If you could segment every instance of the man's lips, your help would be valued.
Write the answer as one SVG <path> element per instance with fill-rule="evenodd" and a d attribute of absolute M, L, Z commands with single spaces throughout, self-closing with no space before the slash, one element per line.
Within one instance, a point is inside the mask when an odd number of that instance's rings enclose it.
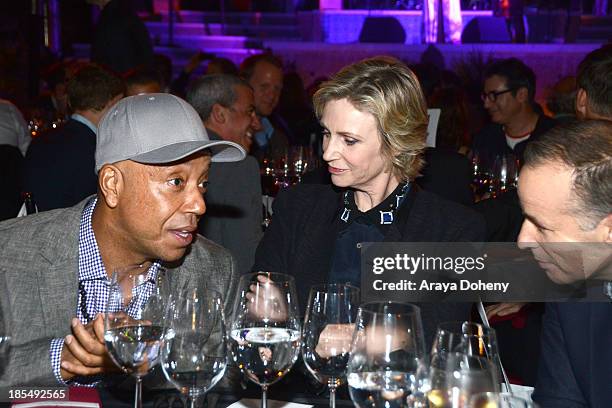
<path fill-rule="evenodd" d="M 177 239 L 180 243 L 187 245 L 191 243 L 196 233 L 196 227 L 187 227 L 185 228 L 179 228 L 171 229 L 170 231 Z"/>

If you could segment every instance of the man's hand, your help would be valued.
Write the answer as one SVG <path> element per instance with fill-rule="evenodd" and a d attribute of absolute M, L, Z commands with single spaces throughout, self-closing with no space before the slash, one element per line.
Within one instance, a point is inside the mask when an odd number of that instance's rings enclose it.
<path fill-rule="evenodd" d="M 86 325 L 83 325 L 77 318 L 73 318 L 72 323 L 72 330 L 73 334 L 66 336 L 61 354 L 61 367 L 60 371 L 62 379 L 66 381 L 71 379 L 76 376 L 88 376 L 120 370 L 114 364 L 107 353 L 104 341 L 104 315 L 98 314 L 94 320 Z"/>
<path fill-rule="evenodd" d="M 528 303 L 513 302 L 515 303 L 501 303 L 490 305 L 485 308 L 486 310 L 487 318 L 490 319 L 494 316 L 504 316 L 512 314 L 517 312 Z"/>
<path fill-rule="evenodd" d="M 249 313 L 253 316 L 259 319 L 268 319 L 272 321 L 285 321 L 288 317 L 288 305 L 284 294 L 274 282 L 264 275 L 257 276 L 258 284 L 254 283 L 250 285 L 250 291 L 246 295 L 248 302 Z"/>
<path fill-rule="evenodd" d="M 319 336 L 319 339 L 315 351 L 320 357 L 327 358 L 342 354 L 348 353 L 350 349 L 352 337 L 355 326 L 355 324 L 327 324 Z"/>

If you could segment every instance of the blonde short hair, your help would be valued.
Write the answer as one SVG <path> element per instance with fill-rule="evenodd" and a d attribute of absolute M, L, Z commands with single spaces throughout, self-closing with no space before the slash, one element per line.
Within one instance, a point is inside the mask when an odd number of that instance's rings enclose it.
<path fill-rule="evenodd" d="M 376 120 L 381 138 L 381 153 L 390 159 L 393 167 L 393 172 L 401 181 L 412 180 L 418 176 L 423 164 L 422 154 L 424 150 L 428 123 L 427 106 L 418 80 L 413 72 L 402 62 L 392 57 L 380 56 L 363 60 L 343 68 L 328 81 L 324 82 L 314 96 L 313 100 L 316 116 L 320 120 L 327 103 L 334 100 L 347 99 L 357 110 L 372 114 Z"/>

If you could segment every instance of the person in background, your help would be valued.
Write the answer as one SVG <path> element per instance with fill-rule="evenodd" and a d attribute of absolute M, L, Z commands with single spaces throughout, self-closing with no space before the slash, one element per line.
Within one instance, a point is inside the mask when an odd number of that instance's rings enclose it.
<path fill-rule="evenodd" d="M 240 67 L 240 77 L 246 80 L 253 89 L 255 101 L 256 112 L 259 117 L 262 129 L 255 133 L 251 153 L 261 161 L 265 155 L 276 160 L 284 157 L 290 144 L 288 128 L 279 116 L 274 113 L 279 101 L 283 85 L 283 69 L 282 62 L 276 57 L 270 54 L 265 53 L 251 56 L 243 61 Z"/>
<path fill-rule="evenodd" d="M 5 145 L 14 146 L 25 156 L 32 139 L 28 126 L 23 116 L 17 107 L 8 100 L 0 99 L 0 144 Z"/>
<path fill-rule="evenodd" d="M 124 87 L 122 80 L 111 72 L 95 64 L 87 64 L 75 73 L 67 85 L 69 104 L 73 112 L 69 120 L 62 126 L 35 139 L 28 150 L 24 164 L 23 191 L 31 192 L 39 211 L 43 211 L 72 206 L 88 196 L 95 193 L 98 185 L 94 165 L 97 126 L 104 115 L 117 101 L 123 97 Z"/>
<path fill-rule="evenodd" d="M 130 96 L 142 94 L 157 93 L 161 93 L 164 86 L 164 81 L 159 71 L 148 67 L 140 67 L 125 75 L 124 79 L 126 88 L 126 96 Z"/>
<path fill-rule="evenodd" d="M 168 94 L 151 94 L 125 98 L 108 111 L 100 123 L 96 146 L 94 171 L 98 174 L 98 192 L 74 206 L 7 221 L 0 224 L 0 278 L 5 278 L 12 308 L 11 324 L 14 341 L 0 381 L 0 388 L 22 386 L 94 385 L 110 374 L 117 375 L 121 371 L 112 362 L 105 347 L 103 317 L 112 271 L 131 265 L 147 266 L 147 286 L 137 290 L 145 290 L 157 281 L 161 268 L 166 268 L 170 288 L 208 287 L 223 294 L 226 304 L 225 312 L 230 313 L 236 275 L 231 257 L 227 251 L 196 233 L 197 222 L 206 210 L 204 198 L 210 162 L 241 160 L 246 156 L 244 150 L 229 142 L 209 140 L 197 114 L 187 102 Z"/>
<path fill-rule="evenodd" d="M 612 122 L 600 120 L 588 120 L 559 126 L 528 146 L 525 152 L 525 163 L 519 177 L 518 191 L 525 218 L 518 240 L 520 248 L 529 249 L 551 280 L 558 283 L 570 283 L 583 280 L 596 272 L 593 268 L 575 265 L 576 249 L 571 243 L 588 243 L 589 257 L 594 265 L 607 262 L 608 268 L 612 259 L 612 192 L 609 187 L 612 176 Z M 533 398 L 542 408 L 573 407 L 612 407 L 612 350 L 609 345 L 612 340 L 612 301 L 594 303 L 547 303 L 543 321 L 539 370 Z M 589 289 L 596 295 L 603 295 L 604 285 L 600 281 Z M 605 253 L 598 254 L 604 248 Z"/>
<path fill-rule="evenodd" d="M 579 65 L 577 73 L 576 114 L 579 120 L 592 119 L 612 120 L 612 45 L 605 45 L 588 54 Z"/>
<path fill-rule="evenodd" d="M 210 181 L 206 195 L 208 211 L 206 217 L 201 219 L 197 229 L 201 234 L 229 250 L 236 262 L 236 268 L 239 273 L 247 273 L 253 264 L 256 248 L 262 236 L 262 197 L 259 167 L 254 157 L 248 155 L 243 161 L 228 163 L 213 163 L 210 170 Z M 187 100 L 199 114 L 211 140 L 223 140 L 236 143 L 249 152 L 254 131 L 259 125 L 254 105 L 253 91 L 248 84 L 236 76 L 221 74 L 203 76 L 192 84 L 187 95 Z"/>
<path fill-rule="evenodd" d="M 122 0 L 85 0 L 89 3 L 98 6 L 101 11 L 95 27 L 91 50 L 91 61 L 105 66 L 119 74 L 123 74 L 139 66 L 153 64 L 153 49 L 147 28 L 131 7 L 131 2 Z"/>
<path fill-rule="evenodd" d="M 226 58 L 220 57 L 215 57 L 210 60 L 207 66 L 206 70 L 206 74 L 221 74 L 238 75 L 238 67 L 230 60 Z"/>
<path fill-rule="evenodd" d="M 546 106 L 553 115 L 553 117 L 558 124 L 565 123 L 576 120 L 576 112 L 575 108 L 576 94 L 576 76 L 568 76 L 561 79 L 554 85 L 548 98 Z"/>
<path fill-rule="evenodd" d="M 299 184 L 281 192 L 275 200 L 272 221 L 257 249 L 253 270 L 280 270 L 296 277 L 299 303 L 305 306 L 310 286 L 317 284 L 347 282 L 360 286 L 360 256 L 357 246 L 359 242 L 403 242 L 481 241 L 484 237 L 484 225 L 480 217 L 468 208 L 442 199 L 419 188 L 414 181 L 423 164 L 421 156 L 424 148 L 428 121 L 426 103 L 416 76 L 401 62 L 391 57 L 375 57 L 347 66 L 322 85 L 314 97 L 315 112 L 324 129 L 323 154 L 333 184 Z M 421 305 L 426 341 L 431 342 L 437 323 L 448 320 L 464 320 L 469 316 L 470 304 L 425 304 Z"/>
<path fill-rule="evenodd" d="M 526 145 L 539 137 L 556 124 L 553 120 L 538 112 L 535 104 L 536 78 L 532 70 L 521 61 L 515 58 L 494 61 L 486 70 L 482 96 L 484 107 L 488 111 L 492 123 L 485 127 L 473 138 L 472 151 L 476 152 L 492 166 L 495 156 L 512 153 L 520 160 Z"/>

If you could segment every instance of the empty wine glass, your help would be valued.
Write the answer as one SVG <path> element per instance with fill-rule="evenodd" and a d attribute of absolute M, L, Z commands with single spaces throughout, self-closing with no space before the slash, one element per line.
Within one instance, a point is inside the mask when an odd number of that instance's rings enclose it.
<path fill-rule="evenodd" d="M 161 362 L 162 369 L 166 377 L 177 389 L 190 398 L 192 408 L 199 406 L 199 399 L 223 377 L 226 367 L 227 348 L 225 322 L 222 297 L 218 292 L 201 288 L 191 288 L 183 291 L 177 295 L 172 296 L 166 321 L 167 336 L 162 349 Z"/>
<path fill-rule="evenodd" d="M 511 189 L 516 188 L 518 180 L 518 171 L 519 169 L 518 160 L 515 155 L 509 153 L 496 156 L 492 169 L 493 192 L 496 196 L 505 193 Z"/>
<path fill-rule="evenodd" d="M 421 381 L 426 374 L 426 366 L 423 331 L 419 308 L 415 305 L 391 302 L 375 302 L 362 305 L 358 312 L 355 332 L 353 337 L 347 371 L 350 397 L 357 408 L 383 407 L 387 408 L 407 406 L 420 393 Z"/>
<path fill-rule="evenodd" d="M 431 408 L 467 408 L 471 397 L 476 394 L 486 392 L 499 392 L 499 386 L 496 367 L 489 359 L 457 352 L 442 352 L 432 356 L 429 381 L 431 389 L 428 394 L 428 403 Z"/>
<path fill-rule="evenodd" d="M 239 283 L 230 330 L 230 347 L 233 359 L 248 379 L 261 386 L 262 390 L 261 408 L 267 408 L 267 388 L 282 378 L 292 367 L 299 355 L 301 326 L 298 314 L 297 298 L 294 277 L 285 274 L 266 272 L 242 275 Z"/>
<path fill-rule="evenodd" d="M 537 408 L 537 404 L 529 400 L 512 395 L 508 393 L 501 393 L 487 392 L 474 395 L 470 400 L 469 408 Z"/>
<path fill-rule="evenodd" d="M 302 335 L 302 358 L 309 372 L 320 382 L 328 385 L 330 392 L 330 407 L 335 407 L 336 388 L 342 384 L 345 380 L 350 347 L 355 324 L 359 298 L 359 289 L 350 285 L 340 284 L 314 285 L 310 291 Z"/>
<path fill-rule="evenodd" d="M 114 271 L 112 276 L 105 316 L 105 341 L 108 352 L 115 364 L 125 372 L 130 374 L 136 378 L 135 407 L 140 408 L 142 404 L 142 379 L 159 361 L 160 349 L 164 334 L 163 324 L 168 298 L 169 290 L 164 271 L 159 269 L 157 276 L 153 276 L 148 267 L 143 265 L 139 265 L 120 269 Z"/>
<path fill-rule="evenodd" d="M 443 322 L 438 325 L 431 352 L 432 360 L 437 353 L 459 352 L 473 356 L 477 356 L 488 359 L 494 364 L 497 369 L 497 376 L 501 379 L 501 363 L 495 330 L 492 328 L 488 328 L 478 323 L 465 321 L 463 322 L 455 321 L 457 322 Z"/>
<path fill-rule="evenodd" d="M 12 317 L 11 312 L 8 286 L 4 274 L 0 274 L 0 377 L 3 373 L 3 368 L 7 366 L 8 357 L 11 341 L 11 321 Z"/>
<path fill-rule="evenodd" d="M 432 355 L 442 352 L 460 352 L 471 355 L 474 355 L 486 358 L 496 363 L 499 355 L 498 346 L 495 330 L 492 328 L 488 328 L 479 323 L 463 321 L 464 322 L 456 321 L 452 322 L 443 322 L 438 325 L 431 352 Z"/>

